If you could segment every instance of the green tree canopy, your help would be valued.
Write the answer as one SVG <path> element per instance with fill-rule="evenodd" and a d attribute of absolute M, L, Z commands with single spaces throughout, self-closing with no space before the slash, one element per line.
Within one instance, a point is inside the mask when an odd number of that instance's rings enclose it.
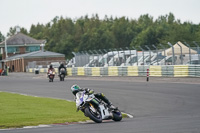
<path fill-rule="evenodd" d="M 30 36 L 37 39 L 47 39 L 46 49 L 52 51 L 59 52 L 65 54 L 67 58 L 72 58 L 72 51 L 77 52 L 90 50 L 94 50 L 116 48 L 122 48 L 134 46 L 135 48 L 140 46 L 145 48 L 145 44 L 152 48 L 152 44 L 159 46 L 160 43 L 167 46 L 167 42 L 175 43 L 178 41 L 183 41 L 190 42 L 195 41 L 200 42 L 200 24 L 194 24 L 191 22 L 185 22 L 181 23 L 181 21 L 176 19 L 172 12 L 168 14 L 159 16 L 156 20 L 148 14 L 142 15 L 137 19 L 131 19 L 124 17 L 116 18 L 105 16 L 103 20 L 99 19 L 98 14 L 95 14 L 90 18 L 86 15 L 76 19 L 66 18 L 56 16 L 56 17 L 46 24 L 41 24 L 39 23 L 35 25 L 33 23 L 28 33 L 26 29 L 21 29 L 21 32 Z M 11 27 L 8 35 L 12 35 L 15 34 L 16 29 Z"/>

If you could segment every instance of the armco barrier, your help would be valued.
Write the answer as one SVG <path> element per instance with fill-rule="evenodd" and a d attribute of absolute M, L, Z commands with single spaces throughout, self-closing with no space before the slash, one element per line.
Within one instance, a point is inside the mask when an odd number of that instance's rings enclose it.
<path fill-rule="evenodd" d="M 92 70 L 92 76 L 100 76 L 101 75 L 100 72 L 100 67 L 93 67 Z"/>
<path fill-rule="evenodd" d="M 118 75 L 121 76 L 127 76 L 127 67 L 118 67 Z"/>
<path fill-rule="evenodd" d="M 72 76 L 72 68 L 67 68 L 67 74 L 68 76 Z"/>
<path fill-rule="evenodd" d="M 119 67 L 115 66 L 109 67 L 79 67 L 67 68 L 67 72 L 68 76 L 146 76 L 147 70 L 148 68 L 149 70 L 149 76 L 166 77 L 200 77 L 200 65 L 164 65 L 162 66 L 129 66 Z M 41 68 L 40 71 L 40 73 L 45 73 L 47 72 L 47 68 Z M 35 68 L 31 68 L 26 70 L 28 72 L 34 73 Z M 56 72 L 58 72 L 58 69 L 56 69 Z"/>
<path fill-rule="evenodd" d="M 118 72 L 118 68 L 120 67 L 112 66 L 110 67 L 108 67 L 108 76 L 119 76 Z"/>
<path fill-rule="evenodd" d="M 78 68 L 74 67 L 73 69 L 72 67 L 72 76 L 74 76 L 78 75 Z"/>
<path fill-rule="evenodd" d="M 108 76 L 108 67 L 101 67 L 100 70 L 100 75 L 104 76 Z"/>
<path fill-rule="evenodd" d="M 188 73 L 190 77 L 200 77 L 200 66 L 189 66 L 188 70 L 189 72 Z"/>
<path fill-rule="evenodd" d="M 85 75 L 92 76 L 92 68 L 90 67 L 86 67 L 85 70 Z"/>
<path fill-rule="evenodd" d="M 147 70 L 148 68 L 149 70 L 149 66 L 138 66 L 138 70 L 139 76 L 146 76 Z"/>
<path fill-rule="evenodd" d="M 157 76 L 161 77 L 162 75 L 162 67 L 160 66 L 150 66 L 149 71 L 151 76 Z"/>
<path fill-rule="evenodd" d="M 196 66 L 195 73 L 195 77 L 200 77 L 200 66 Z"/>
<path fill-rule="evenodd" d="M 128 66 L 127 69 L 127 76 L 138 76 L 139 75 L 138 72 L 138 66 Z"/>
<path fill-rule="evenodd" d="M 162 68 L 161 72 L 162 70 L 162 76 L 167 77 L 173 77 L 174 75 L 174 66 L 164 66 L 166 65 L 160 67 Z"/>
<path fill-rule="evenodd" d="M 174 77 L 188 77 L 188 66 L 184 65 L 175 65 L 174 68 Z"/>
<path fill-rule="evenodd" d="M 77 70 L 77 75 L 80 76 L 84 76 L 85 74 L 85 68 L 83 67 L 78 67 Z"/>

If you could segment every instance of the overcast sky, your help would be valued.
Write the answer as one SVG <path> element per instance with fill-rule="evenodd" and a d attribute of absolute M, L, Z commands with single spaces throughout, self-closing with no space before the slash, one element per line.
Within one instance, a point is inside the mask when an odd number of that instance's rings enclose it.
<path fill-rule="evenodd" d="M 174 14 L 176 19 L 180 19 L 181 22 L 188 21 L 192 22 L 195 24 L 200 24 L 200 0 L 0 0 L 0 32 L 5 35 L 9 32 L 9 28 L 18 25 L 25 28 L 29 31 L 32 24 L 40 23 L 45 24 L 51 21 L 55 16 L 59 16 L 68 17 L 72 19 L 78 18 L 82 16 L 88 15 L 89 17 L 97 13 L 102 20 L 106 14 L 109 18 L 112 14 L 113 17 L 120 17 L 125 16 L 131 19 L 137 19 L 141 15 L 149 13 L 148 14 L 154 17 L 155 20 L 158 16 L 163 15 L 169 14 L 170 11 Z"/>

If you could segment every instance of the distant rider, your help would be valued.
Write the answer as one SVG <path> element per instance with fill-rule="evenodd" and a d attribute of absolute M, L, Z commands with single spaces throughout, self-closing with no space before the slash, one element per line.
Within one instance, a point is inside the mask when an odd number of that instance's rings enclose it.
<path fill-rule="evenodd" d="M 53 67 L 51 63 L 48 69 L 47 76 L 50 72 L 51 70 L 54 74 L 55 73 L 55 69 Z M 49 77 L 49 76 L 48 75 L 48 77 Z"/>
<path fill-rule="evenodd" d="M 95 93 L 94 92 L 92 89 L 86 88 L 85 89 L 81 88 L 77 85 L 76 84 L 72 86 L 71 89 L 71 90 L 75 97 L 76 99 L 77 95 L 75 95 L 82 91 L 86 91 L 86 93 L 91 94 Z M 95 96 L 95 97 L 102 100 L 106 103 L 107 103 L 108 107 L 113 109 L 117 108 L 113 106 L 111 102 L 107 99 L 103 93 L 97 93 L 93 95 Z"/>
<path fill-rule="evenodd" d="M 62 63 L 61 63 L 58 69 L 60 75 L 60 71 L 63 67 L 66 73 L 66 68 L 64 64 Z"/>

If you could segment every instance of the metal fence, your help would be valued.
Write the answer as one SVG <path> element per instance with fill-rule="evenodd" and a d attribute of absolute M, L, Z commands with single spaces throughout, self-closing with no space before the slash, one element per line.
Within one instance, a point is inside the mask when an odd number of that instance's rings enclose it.
<path fill-rule="evenodd" d="M 124 48 L 106 49 L 96 50 L 92 50 L 79 52 L 77 53 L 73 52 L 74 56 L 74 58 L 68 63 L 68 67 L 98 67 L 119 66 L 131 66 L 152 65 L 174 65 L 195 64 L 200 64 L 200 50 L 199 45 L 195 42 L 191 45 L 185 42 L 184 43 L 180 42 L 178 42 L 173 45 L 169 42 L 168 43 L 168 47 L 163 46 L 165 45 L 160 44 L 160 45 L 156 47 L 155 45 L 150 45 L 143 47 L 139 47 L 135 48 L 135 47 L 128 48 L 128 47 Z"/>

